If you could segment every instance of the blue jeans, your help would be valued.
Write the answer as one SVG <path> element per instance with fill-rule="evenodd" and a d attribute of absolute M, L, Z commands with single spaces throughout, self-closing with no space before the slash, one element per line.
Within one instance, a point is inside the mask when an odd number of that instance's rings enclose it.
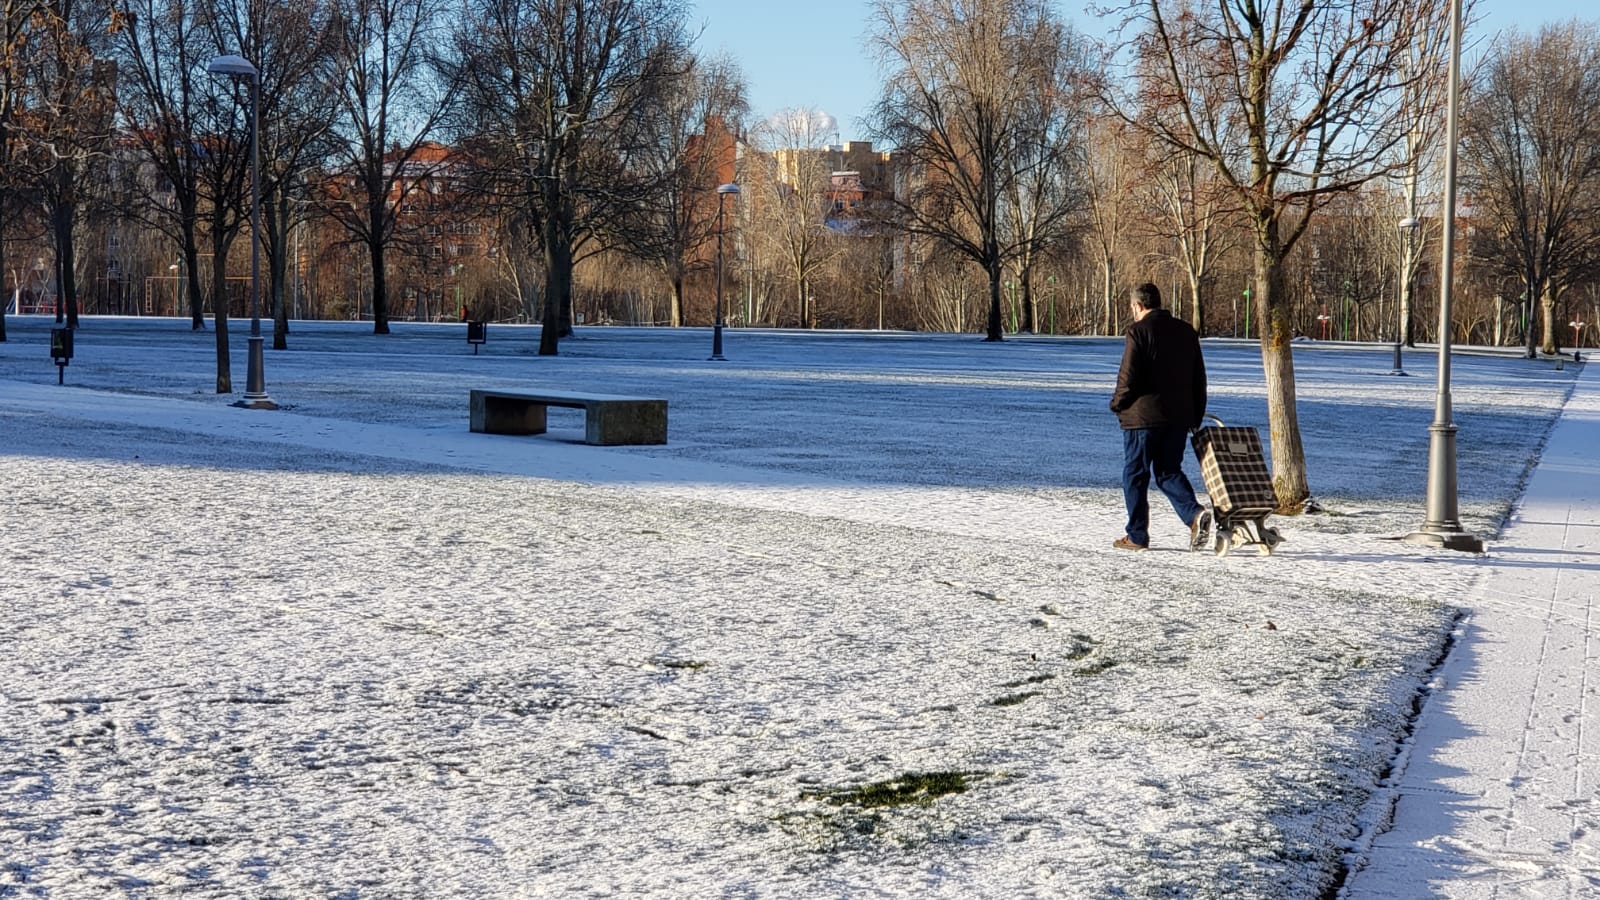
<path fill-rule="evenodd" d="M 1152 474 L 1157 486 L 1168 499 L 1186 526 L 1202 511 L 1191 484 L 1181 469 L 1187 438 L 1187 429 L 1169 426 L 1147 429 L 1124 429 L 1125 464 L 1123 474 L 1123 485 L 1128 517 L 1126 532 L 1129 539 L 1141 545 L 1149 545 L 1149 512 L 1148 489 Z"/>

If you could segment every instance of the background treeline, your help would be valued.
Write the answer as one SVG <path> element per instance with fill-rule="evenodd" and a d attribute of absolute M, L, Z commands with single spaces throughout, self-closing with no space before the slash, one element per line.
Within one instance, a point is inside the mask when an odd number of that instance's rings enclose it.
<path fill-rule="evenodd" d="M 1074 334 L 1117 334 L 1126 287 L 1150 279 L 1206 334 L 1261 337 L 1280 318 L 1291 336 L 1411 342 L 1436 338 L 1439 165 L 1443 113 L 1444 1 L 1317 0 L 1313 17 L 1298 19 L 1300 4 L 1265 4 L 1324 44 L 1339 40 L 1368 54 L 1323 95 L 1309 79 L 1260 113 L 1279 121 L 1266 140 L 1321 147 L 1271 170 L 1252 160 L 1251 108 L 1226 92 L 1269 61 L 1220 52 L 1205 3 L 1130 2 L 1123 31 L 1103 41 L 1084 37 L 1035 0 L 873 4 L 867 25 L 888 74 L 866 131 L 878 148 L 840 144 L 836 127 L 816 110 L 749 111 L 738 67 L 697 50 L 692 7 L 669 0 L 33 0 L 0 0 L 0 262 L 12 311 L 179 315 L 219 333 L 248 308 L 249 83 L 206 73 L 211 58 L 237 52 L 259 66 L 265 310 L 283 347 L 293 318 L 360 318 L 384 334 L 391 319 L 545 321 L 548 353 L 575 323 L 709 324 L 720 212 L 727 321 L 733 325 Z M 1576 22 L 1498 38 L 1468 66 L 1462 150 L 1462 262 L 1457 271 L 1455 340 L 1543 348 L 1595 343 L 1588 324 L 1600 320 L 1600 112 L 1600 28 Z M 1344 104 L 1337 120 L 1305 113 L 1316 102 Z"/>

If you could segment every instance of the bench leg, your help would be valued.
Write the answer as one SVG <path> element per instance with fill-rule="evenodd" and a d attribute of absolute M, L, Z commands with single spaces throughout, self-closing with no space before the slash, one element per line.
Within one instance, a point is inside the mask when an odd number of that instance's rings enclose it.
<path fill-rule="evenodd" d="M 547 406 L 526 401 L 491 397 L 473 396 L 470 410 L 470 428 L 471 432 L 517 435 L 545 434 L 547 428 Z"/>
<path fill-rule="evenodd" d="M 592 445 L 639 445 L 667 443 L 667 405 L 665 400 L 643 400 L 631 402 L 608 402 L 587 407 L 585 419 L 585 442 Z"/>

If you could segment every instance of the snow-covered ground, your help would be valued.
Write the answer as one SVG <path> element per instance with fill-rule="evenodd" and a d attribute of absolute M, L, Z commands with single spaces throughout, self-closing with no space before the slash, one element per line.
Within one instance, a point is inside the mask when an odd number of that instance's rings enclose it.
<path fill-rule="evenodd" d="M 1186 531 L 1157 496 L 1152 554 L 1121 554 L 1120 436 L 1106 406 L 1121 346 L 1109 340 L 729 331 L 726 362 L 708 362 L 705 330 L 586 329 L 554 358 L 536 357 L 537 330 L 495 325 L 475 356 L 460 325 L 400 325 L 380 339 L 365 324 L 295 323 L 288 350 L 266 352 L 267 388 L 283 411 L 234 410 L 214 390 L 214 339 L 178 320 L 86 319 L 62 388 L 47 353 L 48 319 L 10 317 L 0 372 L 0 896 L 195 893 L 204 896 L 488 896 L 537 894 L 1316 897 L 1337 879 L 1418 698 L 1477 574 L 1474 559 L 1385 540 L 1420 525 L 1434 387 L 1432 353 L 1408 353 L 1409 378 L 1391 378 L 1388 348 L 1302 348 L 1295 359 L 1311 484 L 1327 512 L 1278 522 L 1289 541 L 1272 557 L 1179 553 Z M 1499 355 L 1461 354 L 1453 366 L 1463 523 L 1483 536 L 1499 528 L 1572 384 L 1573 370 Z M 581 412 L 551 410 L 551 435 L 509 438 L 467 432 L 467 390 L 518 386 L 663 396 L 672 404 L 668 446 L 605 448 L 581 445 Z M 1215 415 L 1266 430 L 1258 349 L 1247 342 L 1206 342 Z M 243 387 L 245 324 L 234 322 L 235 385 Z"/>

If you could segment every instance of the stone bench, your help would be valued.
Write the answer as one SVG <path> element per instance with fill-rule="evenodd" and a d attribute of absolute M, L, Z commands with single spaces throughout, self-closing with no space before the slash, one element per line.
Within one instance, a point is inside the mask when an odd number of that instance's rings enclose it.
<path fill-rule="evenodd" d="M 593 445 L 661 444 L 667 443 L 667 400 L 612 395 L 553 392 L 519 392 L 473 389 L 470 393 L 470 431 L 481 433 L 524 435 L 546 433 L 546 407 L 580 408 L 585 411 L 585 443 Z"/>

